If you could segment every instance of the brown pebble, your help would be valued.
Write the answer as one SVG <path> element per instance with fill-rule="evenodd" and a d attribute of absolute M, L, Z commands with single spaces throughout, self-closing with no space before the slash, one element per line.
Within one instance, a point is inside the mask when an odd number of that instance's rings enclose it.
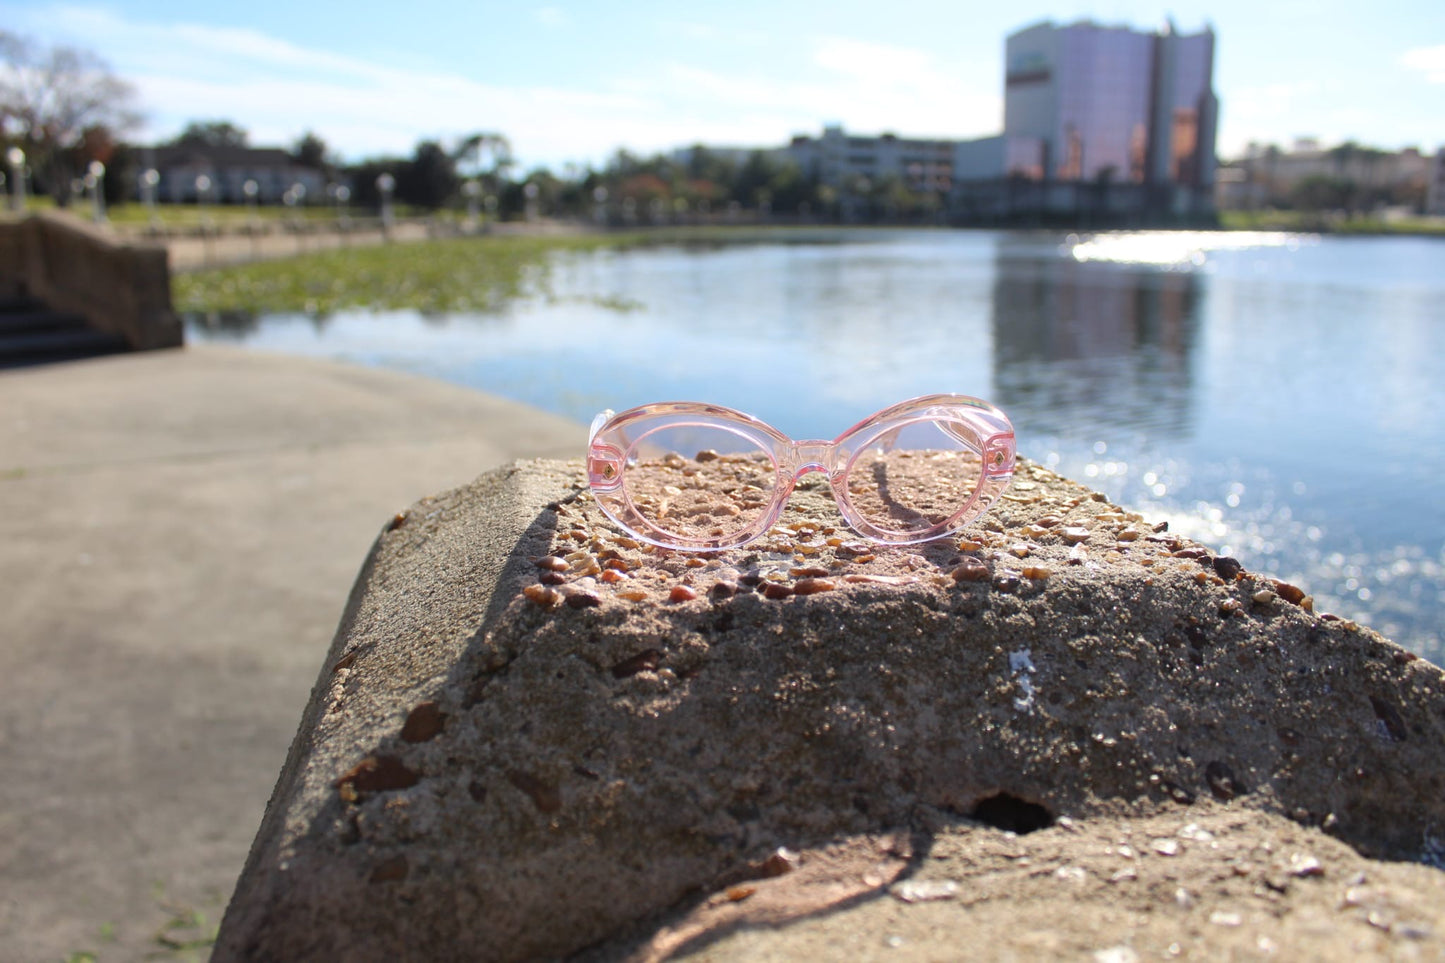
<path fill-rule="evenodd" d="M 1007 593 L 1013 593 L 1017 591 L 1020 586 L 1021 582 L 1018 576 L 1010 573 L 1004 573 L 995 577 L 992 584 L 995 589 Z"/>
<path fill-rule="evenodd" d="M 877 557 L 873 554 L 862 554 L 854 557 L 852 561 L 856 563 L 866 563 L 871 562 Z"/>
<path fill-rule="evenodd" d="M 350 787 L 356 792 L 376 792 L 407 788 L 416 785 L 421 777 L 405 765 L 399 757 L 390 755 L 367 757 L 333 783 L 338 788 Z"/>
<path fill-rule="evenodd" d="M 626 571 L 633 567 L 625 559 L 619 558 L 613 558 L 607 560 L 604 567 L 611 570 Z"/>
<path fill-rule="evenodd" d="M 353 649 L 338 660 L 332 667 L 331 671 L 334 672 L 351 667 L 354 663 L 357 657 L 357 650 Z"/>
<path fill-rule="evenodd" d="M 797 580 L 792 586 L 793 592 L 798 595 L 809 595 L 833 590 L 837 587 L 834 582 L 828 579 L 815 577 L 808 577 Z"/>
<path fill-rule="evenodd" d="M 718 581 L 710 588 L 709 593 L 712 597 L 720 599 L 729 598 L 737 594 L 739 587 L 737 584 L 727 581 Z"/>
<path fill-rule="evenodd" d="M 1227 617 L 1232 616 L 1240 612 L 1244 606 L 1238 599 L 1230 598 L 1224 600 L 1220 605 L 1219 611 L 1222 616 Z"/>
<path fill-rule="evenodd" d="M 553 783 L 521 770 L 510 770 L 506 776 L 512 785 L 530 797 L 538 809 L 545 814 L 553 814 L 562 808 L 562 801 L 559 788 Z"/>
<path fill-rule="evenodd" d="M 533 560 L 536 567 L 544 571 L 561 572 L 566 571 L 569 567 L 567 560 L 556 556 L 545 556 Z"/>
<path fill-rule="evenodd" d="M 1064 539 L 1070 543 L 1075 544 L 1085 541 L 1089 538 L 1091 533 L 1087 528 L 1080 526 L 1069 526 L 1062 529 L 1061 533 Z"/>
<path fill-rule="evenodd" d="M 976 582 L 989 580 L 991 573 L 989 567 L 981 559 L 966 557 L 950 572 L 950 576 L 957 582 Z"/>
<path fill-rule="evenodd" d="M 659 650 L 652 649 L 628 658 L 612 666 L 610 671 L 614 677 L 619 679 L 632 677 L 643 671 L 656 672 L 664 657 L 664 653 Z"/>
<path fill-rule="evenodd" d="M 565 593 L 565 601 L 568 607 L 575 609 L 582 609 L 600 606 L 602 602 L 602 597 L 595 592 L 583 589 L 575 589 Z"/>
<path fill-rule="evenodd" d="M 762 588 L 762 593 L 766 598 L 775 600 L 785 598 L 794 594 L 793 589 L 786 585 L 775 582 L 766 582 Z"/>
<path fill-rule="evenodd" d="M 716 451 L 709 449 L 705 449 L 695 454 L 694 461 L 701 463 L 706 463 L 718 460 L 720 456 Z"/>
<path fill-rule="evenodd" d="M 408 860 L 404 854 L 398 854 L 387 859 L 378 864 L 372 871 L 367 880 L 371 883 L 389 882 L 403 880 L 407 877 L 409 870 Z"/>
<path fill-rule="evenodd" d="M 1242 565 L 1237 559 L 1227 556 L 1218 556 L 1213 559 L 1213 566 L 1217 574 L 1227 580 L 1233 580 L 1242 570 Z"/>
<path fill-rule="evenodd" d="M 599 578 L 603 583 L 613 584 L 624 581 L 628 578 L 623 572 L 612 569 L 607 569 L 600 574 Z"/>
<path fill-rule="evenodd" d="M 644 601 L 648 597 L 645 591 L 638 589 L 627 589 L 617 593 L 620 598 L 632 601 Z"/>
<path fill-rule="evenodd" d="M 669 592 L 669 601 L 675 603 L 694 600 L 698 597 L 696 592 L 692 587 L 685 585 L 674 585 Z"/>
<path fill-rule="evenodd" d="M 784 847 L 780 847 L 768 856 L 758 868 L 762 875 L 766 877 L 778 877 L 794 871 L 800 863 L 799 854 Z"/>
<path fill-rule="evenodd" d="M 702 559 L 695 557 L 691 557 L 684 563 L 687 568 L 700 568 L 706 564 Z"/>
<path fill-rule="evenodd" d="M 1045 567 L 1035 566 L 1026 566 L 1022 571 L 1022 576 L 1027 579 L 1040 581 L 1048 579 L 1052 574 L 1051 570 Z"/>
<path fill-rule="evenodd" d="M 560 572 L 545 571 L 539 575 L 539 581 L 542 585 L 553 586 L 559 586 L 567 583 L 567 576 Z"/>
<path fill-rule="evenodd" d="M 1275 590 L 1279 597 L 1292 604 L 1300 605 L 1306 596 L 1303 590 L 1292 584 L 1281 581 L 1274 582 Z"/>
<path fill-rule="evenodd" d="M 562 600 L 562 594 L 554 588 L 539 584 L 534 584 L 526 587 L 523 591 L 524 596 L 534 603 L 545 608 L 549 608 L 558 605 Z"/>
<path fill-rule="evenodd" d="M 387 527 L 387 531 L 393 531 L 401 527 L 407 522 L 409 515 L 405 510 L 397 513 L 391 520 Z"/>
<path fill-rule="evenodd" d="M 748 885 L 738 885 L 726 889 L 726 895 L 727 899 L 732 902 L 739 902 L 752 896 L 757 891 L 757 887 Z"/>
<path fill-rule="evenodd" d="M 401 737 L 405 742 L 416 743 L 429 741 L 442 731 L 446 718 L 435 701 L 428 701 L 419 704 L 409 713 L 401 731 Z"/>
<path fill-rule="evenodd" d="M 821 566 L 808 566 L 804 567 L 797 567 L 790 569 L 789 575 L 794 578 L 815 578 L 828 576 L 831 572 L 828 568 Z"/>

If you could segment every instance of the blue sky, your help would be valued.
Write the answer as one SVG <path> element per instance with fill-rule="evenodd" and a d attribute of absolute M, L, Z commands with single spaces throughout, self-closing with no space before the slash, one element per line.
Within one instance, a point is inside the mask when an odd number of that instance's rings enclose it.
<path fill-rule="evenodd" d="M 619 146 L 644 154 L 692 143 L 769 146 L 835 121 L 861 133 L 965 137 L 997 133 L 1002 122 L 1002 50 L 1006 34 L 1042 19 L 1095 21 L 1154 29 L 1169 15 L 1185 33 L 1212 22 L 1217 34 L 1215 84 L 1222 103 L 1218 148 L 1228 158 L 1253 139 L 1287 144 L 1298 136 L 1316 136 L 1328 144 L 1350 139 L 1387 148 L 1445 146 L 1445 1 L 1387 0 L 1371 4 L 1330 0 L 1190 0 L 1167 6 L 1130 0 L 993 3 L 730 0 L 497 3 L 249 1 L 243 4 L 137 0 L 68 4 L 0 2 L 0 24 L 45 43 L 65 43 L 93 49 L 137 86 L 147 123 L 138 140 L 171 137 L 190 119 L 230 119 L 251 132 L 253 143 L 288 145 L 311 128 L 347 160 L 387 152 L 407 154 L 420 138 L 450 139 L 477 129 L 506 134 L 522 166 L 601 162 Z"/>

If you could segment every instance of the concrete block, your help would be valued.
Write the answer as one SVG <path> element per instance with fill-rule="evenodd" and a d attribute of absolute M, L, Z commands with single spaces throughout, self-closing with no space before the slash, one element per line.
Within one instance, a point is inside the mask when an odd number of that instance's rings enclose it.
<path fill-rule="evenodd" d="M 415 505 L 386 526 L 362 570 L 223 923 L 213 959 L 517 959 L 573 955 L 716 888 L 768 874 L 780 847 L 816 853 L 893 833 L 912 839 L 950 820 L 1021 832 L 1069 822 L 1226 810 L 1266 815 L 1386 859 L 1428 859 L 1445 818 L 1445 678 L 1437 668 L 1362 627 L 1313 612 L 1307 596 L 1151 525 L 1080 486 L 1024 461 L 1005 499 L 963 536 L 906 549 L 876 549 L 843 528 L 823 482 L 802 483 L 775 532 L 742 549 L 701 558 L 644 549 L 611 528 L 585 491 L 579 462 L 522 462 Z"/>

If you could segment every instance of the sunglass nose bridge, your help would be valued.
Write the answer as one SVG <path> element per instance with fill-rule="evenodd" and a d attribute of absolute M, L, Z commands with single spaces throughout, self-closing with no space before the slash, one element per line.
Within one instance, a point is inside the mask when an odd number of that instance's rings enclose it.
<path fill-rule="evenodd" d="M 808 472 L 815 471 L 830 472 L 833 447 L 833 442 L 825 440 L 806 440 L 794 442 L 792 448 L 794 459 L 794 480 Z"/>

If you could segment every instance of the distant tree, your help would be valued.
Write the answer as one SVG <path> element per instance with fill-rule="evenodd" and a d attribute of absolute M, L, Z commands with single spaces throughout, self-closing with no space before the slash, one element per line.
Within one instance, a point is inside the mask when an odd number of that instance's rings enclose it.
<path fill-rule="evenodd" d="M 86 172 L 91 162 L 98 161 L 104 165 L 102 188 L 106 202 L 112 205 L 130 199 L 136 190 L 137 161 L 134 151 L 127 145 L 117 140 L 112 131 L 103 125 L 94 125 L 84 130 L 78 144 L 67 152 L 71 168 L 80 173 Z"/>
<path fill-rule="evenodd" d="M 1290 191 L 1290 202 L 1294 208 L 1304 211 L 1346 210 L 1354 207 L 1357 188 L 1354 181 L 1321 174 L 1301 178 Z"/>
<path fill-rule="evenodd" d="M 380 206 L 380 192 L 376 185 L 377 178 L 384 174 L 389 174 L 399 181 L 402 172 L 410 163 L 405 159 L 392 157 L 371 158 L 343 168 L 341 173 L 349 182 L 351 190 L 351 202 L 357 206 L 375 208 Z"/>
<path fill-rule="evenodd" d="M 76 174 L 74 149 L 80 145 L 87 129 L 102 127 L 114 133 L 123 133 L 137 126 L 141 117 L 134 109 L 135 91 L 130 84 L 114 75 L 107 63 L 92 52 L 61 45 L 42 50 L 30 39 L 0 30 L 0 129 L 15 136 L 27 155 L 39 188 L 47 191 L 62 205 L 68 200 L 70 181 Z"/>
<path fill-rule="evenodd" d="M 396 197 L 401 201 L 431 210 L 442 207 L 457 191 L 459 184 L 453 156 L 435 141 L 418 142 L 412 159 L 397 175 Z"/>
<path fill-rule="evenodd" d="M 475 177 L 484 175 L 499 176 L 513 165 L 511 147 L 506 137 L 498 133 L 476 132 L 461 139 L 452 151 L 453 162 L 459 175 L 465 177 Z"/>
<path fill-rule="evenodd" d="M 738 171 L 730 191 L 731 199 L 749 207 L 758 205 L 762 201 L 771 199 L 771 183 L 777 171 L 775 163 L 763 151 L 754 151 Z"/>
<path fill-rule="evenodd" d="M 243 148 L 248 146 L 249 136 L 247 131 L 228 120 L 190 121 L 172 144 L 178 146 L 221 148 Z"/>
<path fill-rule="evenodd" d="M 294 143 L 291 154 L 293 158 L 298 164 L 317 170 L 331 170 L 334 166 L 331 162 L 328 147 L 324 140 L 313 131 L 308 130 Z"/>
<path fill-rule="evenodd" d="M 774 172 L 768 183 L 771 208 L 775 213 L 797 213 L 804 208 L 813 206 L 817 200 L 817 184 L 813 179 L 805 176 L 800 166 L 791 161 L 774 166 Z"/>

